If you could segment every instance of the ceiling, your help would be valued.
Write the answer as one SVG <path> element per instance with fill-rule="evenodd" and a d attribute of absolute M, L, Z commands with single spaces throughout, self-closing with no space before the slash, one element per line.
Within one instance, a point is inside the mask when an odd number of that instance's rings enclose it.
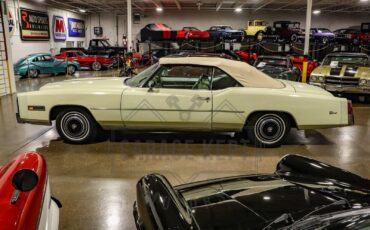
<path fill-rule="evenodd" d="M 236 8 L 241 8 L 244 10 L 256 11 L 260 10 L 283 11 L 304 11 L 306 8 L 307 0 L 212 0 L 132 0 L 133 11 L 140 11 L 145 12 L 154 11 L 157 7 L 161 7 L 164 10 L 197 10 L 220 11 L 232 11 Z M 127 1 L 123 0 L 107 0 L 103 1 L 95 0 L 34 0 L 40 3 L 54 7 L 72 11 L 78 11 L 78 9 L 83 9 L 87 10 L 87 13 L 97 13 L 101 12 L 112 13 L 126 13 Z M 328 13 L 345 12 L 349 13 L 353 12 L 370 13 L 370 0 L 313 0 L 313 9 L 320 9 L 323 13 L 327 12 Z"/>

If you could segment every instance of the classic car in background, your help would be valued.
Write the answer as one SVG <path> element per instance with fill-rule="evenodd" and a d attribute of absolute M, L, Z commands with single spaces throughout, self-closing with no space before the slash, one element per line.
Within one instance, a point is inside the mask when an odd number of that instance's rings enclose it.
<path fill-rule="evenodd" d="M 231 40 L 240 41 L 244 40 L 244 31 L 240 30 L 234 29 L 230 26 L 222 25 L 218 25 L 216 26 L 212 26 L 208 31 L 212 40 L 216 41 Z"/>
<path fill-rule="evenodd" d="M 104 129 L 120 128 L 125 129 L 188 131 L 227 131 L 240 133 L 258 147 L 279 147 L 285 140 L 291 128 L 305 129 L 338 127 L 352 124 L 352 111 L 350 102 L 345 99 L 336 97 L 321 88 L 296 82 L 276 80 L 263 73 L 246 63 L 217 57 L 173 57 L 160 59 L 158 64 L 153 65 L 132 78 L 98 78 L 76 79 L 46 84 L 37 91 L 17 94 L 18 107 L 17 122 L 51 125 L 52 120 L 56 120 L 56 128 L 60 136 L 66 141 L 72 143 L 84 143 L 93 142 Z"/>
<path fill-rule="evenodd" d="M 66 51 L 70 51 L 72 50 L 77 51 L 81 51 L 88 55 L 98 55 L 102 56 L 102 55 L 110 57 L 117 57 L 118 55 L 122 55 L 126 52 L 126 48 L 122 46 L 112 46 L 109 41 L 109 39 L 99 38 L 94 38 L 89 41 L 89 45 L 87 49 L 78 47 L 64 47 L 60 49 L 60 53 L 62 53 Z"/>
<path fill-rule="evenodd" d="M 311 28 L 310 31 L 310 38 L 312 41 L 324 44 L 325 44 L 336 41 L 335 40 L 335 34 L 328 29 L 324 28 Z"/>
<path fill-rule="evenodd" d="M 368 55 L 359 53 L 332 53 L 327 55 L 320 66 L 315 69 L 312 73 L 310 79 L 310 84 L 318 86 L 323 88 L 333 93 L 338 94 L 346 93 L 350 94 L 363 95 L 370 95 L 370 58 Z"/>
<path fill-rule="evenodd" d="M 183 27 L 182 29 L 177 31 L 177 39 L 180 40 L 192 40 L 197 39 L 202 40 L 206 40 L 210 38 L 208 31 L 202 31 L 195 27 Z"/>
<path fill-rule="evenodd" d="M 39 53 L 35 54 L 31 54 L 26 57 L 21 59 L 16 63 L 14 65 L 14 69 L 15 75 L 20 75 L 22 78 L 27 77 L 35 78 L 42 74 L 54 74 L 52 75 L 61 74 L 66 74 L 73 75 L 76 71 L 80 69 L 80 65 L 77 61 L 59 60 L 54 58 L 51 54 L 45 53 Z"/>
<path fill-rule="evenodd" d="M 301 56 L 289 56 L 290 59 L 294 67 L 295 67 L 299 68 L 302 73 L 303 69 L 303 63 L 306 62 L 307 62 L 307 77 L 309 77 L 315 68 L 319 66 L 319 62 L 318 62 L 307 57 Z"/>
<path fill-rule="evenodd" d="M 266 32 L 267 26 L 267 22 L 263 20 L 251 20 L 253 21 L 248 21 L 248 24 L 246 28 L 244 29 L 245 31 L 246 36 L 252 36 L 258 41 L 262 41 L 263 39 L 264 33 Z"/>
<path fill-rule="evenodd" d="M 282 39 L 293 42 L 296 42 L 304 37 L 304 35 L 302 30 L 300 27 L 300 22 L 290 21 L 275 21 L 273 24 L 273 28 L 271 31 Z"/>
<path fill-rule="evenodd" d="M 358 45 L 360 41 L 359 38 L 360 30 L 356 29 L 348 28 L 344 29 L 339 29 L 334 31 L 335 36 L 335 40 L 340 44 L 351 44 Z"/>
<path fill-rule="evenodd" d="M 294 66 L 293 65 L 290 58 L 285 56 L 268 56 L 262 55 L 257 58 L 257 59 L 254 64 L 256 68 L 274 78 L 279 79 L 294 81 L 300 82 L 301 80 L 301 73 L 300 69 Z"/>
<path fill-rule="evenodd" d="M 369 44 L 370 44 L 370 22 L 366 23 L 362 23 L 361 26 L 361 33 L 359 35 L 359 39 L 361 43 L 366 45 Z"/>
<path fill-rule="evenodd" d="M 141 40 L 142 42 L 147 41 L 156 41 L 171 40 L 173 41 L 177 39 L 177 32 L 176 30 L 172 30 L 172 28 L 162 23 L 150 23 L 143 28 L 141 29 L 140 34 Z"/>
<path fill-rule="evenodd" d="M 108 68 L 112 67 L 117 63 L 117 59 L 113 57 L 102 56 L 98 56 L 86 55 L 84 52 L 80 51 L 75 51 L 71 50 L 73 51 L 68 51 L 62 52 L 62 53 L 55 56 L 56 59 L 61 60 L 75 61 L 79 63 L 81 68 L 87 68 L 93 70 L 98 71 L 104 68 Z"/>
<path fill-rule="evenodd" d="M 28 152 L 18 156 L 8 164 L 0 168 L 0 228 L 6 230 L 33 230 L 37 229 L 41 230 L 57 230 L 59 223 L 59 209 L 62 205 L 58 200 L 51 196 L 49 178 L 47 174 L 47 168 L 46 163 L 43 157 L 37 153 L 33 152 Z"/>
<path fill-rule="evenodd" d="M 367 229 L 370 224 L 370 180 L 361 177 L 352 173 L 316 160 L 297 155 L 286 155 L 279 161 L 273 174 L 260 174 L 235 176 L 194 182 L 173 187 L 164 176 L 157 174 L 150 174 L 143 177 L 137 183 L 133 215 L 138 230 L 155 229 L 159 226 L 163 229 L 184 229 L 188 230 L 215 229 L 225 229 L 229 230 L 244 229 L 305 229 L 309 230 L 320 229 Z"/>

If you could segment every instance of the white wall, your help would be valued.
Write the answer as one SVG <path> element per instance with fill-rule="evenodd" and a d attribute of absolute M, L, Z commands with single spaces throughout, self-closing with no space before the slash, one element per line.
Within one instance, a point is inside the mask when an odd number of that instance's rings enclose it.
<path fill-rule="evenodd" d="M 275 21 L 280 20 L 292 20 L 301 22 L 301 27 L 305 28 L 305 11 L 259 11 L 255 12 L 251 11 L 247 11 L 239 14 L 233 12 L 199 11 L 194 11 L 184 10 L 180 11 L 176 10 L 165 10 L 160 13 L 154 12 L 146 12 L 143 16 L 140 24 L 133 24 L 132 36 L 134 40 L 136 40 L 140 31 L 146 24 L 154 22 L 161 22 L 166 24 L 174 29 L 179 29 L 183 26 L 194 26 L 204 30 L 208 29 L 210 26 L 218 24 L 230 25 L 236 28 L 244 28 L 248 20 L 253 19 L 263 19 L 267 21 L 271 24 Z M 361 22 L 370 21 L 370 12 L 366 14 L 335 13 L 318 15 L 313 15 L 312 20 L 312 27 L 325 27 L 332 30 L 340 28 L 345 28 L 351 26 L 359 26 Z M 101 14 L 101 26 L 103 27 L 104 37 L 109 38 L 113 45 L 116 41 L 116 27 L 115 16 L 112 14 Z M 126 33 L 126 24 L 127 20 L 125 15 L 119 15 L 119 40 L 120 40 L 123 33 Z M 98 15 L 90 15 L 91 20 L 90 29 L 98 25 Z M 122 41 L 118 42 L 121 46 Z"/>
<path fill-rule="evenodd" d="M 43 5 L 39 4 L 33 4 L 24 2 L 20 2 L 20 7 L 46 12 L 48 12 L 49 17 L 50 29 L 50 41 L 23 41 L 21 40 L 17 14 L 18 10 L 17 2 L 15 2 L 8 0 L 7 3 L 8 9 L 10 10 L 17 22 L 15 24 L 15 30 L 14 34 L 10 37 L 10 44 L 12 49 L 13 63 L 25 56 L 32 53 L 44 52 L 48 53 L 57 54 L 60 48 L 66 46 L 66 42 L 60 42 L 54 41 L 52 29 L 53 17 L 55 15 L 64 17 L 67 31 L 68 30 L 67 19 L 69 17 L 81 19 L 85 20 L 85 24 L 86 22 L 85 15 L 77 14 L 63 10 L 47 7 Z M 75 38 L 69 37 L 67 32 L 67 41 L 84 41 L 86 44 L 86 38 Z"/>

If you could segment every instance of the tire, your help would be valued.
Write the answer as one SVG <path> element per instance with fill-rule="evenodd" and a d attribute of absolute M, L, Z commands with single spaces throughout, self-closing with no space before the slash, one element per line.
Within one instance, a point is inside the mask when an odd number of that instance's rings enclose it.
<path fill-rule="evenodd" d="M 68 75 L 73 75 L 76 71 L 76 66 L 72 65 L 68 65 L 67 67 L 67 71 L 66 71 Z"/>
<path fill-rule="evenodd" d="M 28 76 L 32 78 L 37 78 L 39 76 L 40 72 L 39 70 L 35 69 L 31 69 L 29 70 L 28 71 Z"/>
<path fill-rule="evenodd" d="M 96 61 L 91 64 L 91 69 L 95 71 L 100 71 L 102 68 L 102 64 L 99 62 Z"/>
<path fill-rule="evenodd" d="M 83 109 L 75 108 L 71 108 L 62 111 L 57 115 L 56 122 L 56 128 L 58 133 L 66 142 L 75 144 L 79 144 L 90 143 L 96 140 L 98 133 L 99 127 L 93 117 Z"/>
<path fill-rule="evenodd" d="M 290 130 L 290 120 L 288 116 L 284 114 L 276 113 L 259 113 L 252 116 L 247 125 L 246 130 L 246 134 L 248 138 L 255 146 L 263 148 L 279 147 L 285 140 Z"/>
<path fill-rule="evenodd" d="M 293 42 L 297 42 L 298 38 L 297 34 L 292 34 L 290 38 L 290 41 Z"/>

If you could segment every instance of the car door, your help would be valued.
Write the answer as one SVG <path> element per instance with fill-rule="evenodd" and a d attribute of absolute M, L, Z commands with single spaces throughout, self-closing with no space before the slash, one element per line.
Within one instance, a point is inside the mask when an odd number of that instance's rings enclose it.
<path fill-rule="evenodd" d="M 246 100 L 243 87 L 240 83 L 219 68 L 215 67 L 214 69 L 211 88 L 212 89 L 213 101 L 212 126 L 212 130 L 233 131 L 239 131 L 244 127 L 246 113 L 240 107 L 240 100 Z"/>
<path fill-rule="evenodd" d="M 210 90 L 211 68 L 202 66 L 184 65 L 166 65 L 159 68 L 147 82 L 143 87 L 129 88 L 123 92 L 121 108 L 122 119 L 125 127 L 133 129 L 147 129 L 168 130 L 172 129 L 177 130 L 210 130 L 212 117 L 212 94 Z"/>

